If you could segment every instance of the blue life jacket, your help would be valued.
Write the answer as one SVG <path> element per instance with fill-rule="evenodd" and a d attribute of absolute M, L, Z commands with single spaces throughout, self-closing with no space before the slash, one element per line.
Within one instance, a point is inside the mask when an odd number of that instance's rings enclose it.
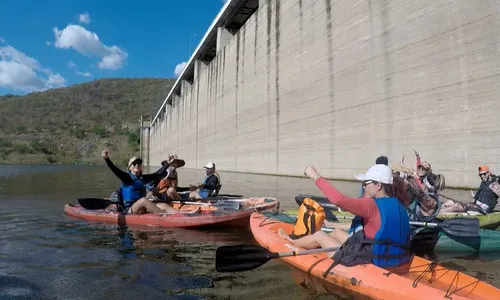
<path fill-rule="evenodd" d="M 395 267 L 409 262 L 412 257 L 411 255 L 405 255 L 408 249 L 409 244 L 410 240 L 410 230 L 409 219 L 406 208 L 400 202 L 397 198 L 391 197 L 386 197 L 375 199 L 381 218 L 381 225 L 374 238 L 375 241 L 391 241 L 393 245 L 389 245 L 389 250 L 386 254 L 387 244 L 375 243 L 372 247 L 372 251 L 375 256 L 379 256 L 388 254 L 390 256 L 403 256 L 399 258 L 392 258 L 388 259 L 382 258 L 376 258 L 372 259 L 373 263 L 378 266 L 385 267 Z M 399 245 L 405 246 L 400 248 Z"/>
<path fill-rule="evenodd" d="M 146 196 L 146 185 L 142 179 L 129 172 L 129 174 L 133 180 L 132 185 L 125 185 L 122 181 L 121 186 L 122 197 L 124 204 L 125 211 L 135 203 L 135 202 L 141 198 Z"/>
<path fill-rule="evenodd" d="M 207 198 L 213 195 L 214 190 L 210 190 L 203 187 L 204 188 L 200 189 L 199 195 L 203 198 Z M 218 180 L 218 184 L 220 184 L 220 178 L 218 174 L 216 173 L 212 173 L 205 177 L 205 178 L 202 183 L 204 185 L 207 183 L 208 179 L 212 176 L 216 176 Z"/>
<path fill-rule="evenodd" d="M 363 230 L 356 230 L 362 220 L 360 217 L 358 222 L 353 222 L 350 231 L 351 235 L 338 251 L 333 256 L 334 263 L 327 270 L 322 276 L 326 277 L 332 268 L 339 264 L 346 266 L 353 266 L 363 264 L 373 264 L 380 267 L 395 267 L 400 266 L 410 261 L 413 255 L 409 247 L 410 239 L 410 228 L 408 215 L 406 209 L 397 198 L 391 197 L 380 198 L 374 199 L 379 210 L 381 220 L 381 224 L 373 239 L 366 238 Z"/>

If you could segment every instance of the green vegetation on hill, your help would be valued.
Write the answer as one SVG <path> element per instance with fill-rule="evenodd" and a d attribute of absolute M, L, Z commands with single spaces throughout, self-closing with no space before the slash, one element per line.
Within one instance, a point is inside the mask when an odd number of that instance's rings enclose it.
<path fill-rule="evenodd" d="M 174 83 L 173 79 L 141 78 L 137 79 L 102 79 L 68 87 L 32 93 L 25 96 L 9 95 L 0 96 L 0 163 L 80 163 L 89 164 L 101 162 L 100 152 L 105 148 L 110 149 L 110 156 L 118 163 L 125 164 L 132 155 L 138 155 L 139 143 L 139 126 L 140 116 L 146 114 L 153 115 Z"/>

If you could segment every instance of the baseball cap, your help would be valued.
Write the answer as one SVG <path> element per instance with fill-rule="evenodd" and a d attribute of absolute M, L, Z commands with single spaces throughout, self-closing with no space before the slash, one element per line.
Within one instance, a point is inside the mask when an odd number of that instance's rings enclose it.
<path fill-rule="evenodd" d="M 489 172 L 489 167 L 486 165 L 482 165 L 478 167 L 478 172 Z"/>
<path fill-rule="evenodd" d="M 133 163 L 137 161 L 138 163 L 142 164 L 143 160 L 142 162 L 142 159 L 135 156 L 133 157 L 129 160 L 128 167 L 129 169 L 132 164 Z"/>
<path fill-rule="evenodd" d="M 387 165 L 381 164 L 376 164 L 369 168 L 367 172 L 365 174 L 361 174 L 355 175 L 354 176 L 357 180 L 362 181 L 372 180 L 378 182 L 386 184 L 392 184 L 393 182 L 393 178 L 391 170 Z"/>
<path fill-rule="evenodd" d="M 212 169 L 210 168 L 215 168 L 215 164 L 213 162 L 209 162 L 203 167 L 205 168 Z"/>

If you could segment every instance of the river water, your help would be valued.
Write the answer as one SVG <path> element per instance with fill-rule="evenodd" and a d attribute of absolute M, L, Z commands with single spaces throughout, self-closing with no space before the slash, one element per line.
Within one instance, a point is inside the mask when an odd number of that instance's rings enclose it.
<path fill-rule="evenodd" d="M 63 212 L 64 203 L 76 203 L 78 197 L 107 197 L 120 183 L 105 166 L 0 165 L 0 299 L 180 299 L 332 299 L 332 295 L 327 295 L 302 283 L 304 274 L 275 259 L 255 270 L 230 274 L 220 274 L 215 271 L 214 258 L 217 247 L 230 244 L 255 243 L 249 229 L 206 230 L 180 229 L 161 229 L 145 227 L 130 227 L 124 230 L 116 226 L 89 222 L 68 217 Z M 280 200 L 282 209 L 297 208 L 293 198 L 298 193 L 319 194 L 312 181 L 307 179 L 230 173 L 221 172 L 222 193 L 276 197 Z M 500 288 L 500 260 L 476 261 L 460 258 L 447 258 L 441 261 L 452 265 Z M 203 171 L 179 169 L 180 186 L 203 179 Z M 347 194 L 354 196 L 359 192 L 359 184 L 347 182 L 333 182 L 339 189 Z M 448 196 L 466 200 L 468 191 L 446 191 Z"/>

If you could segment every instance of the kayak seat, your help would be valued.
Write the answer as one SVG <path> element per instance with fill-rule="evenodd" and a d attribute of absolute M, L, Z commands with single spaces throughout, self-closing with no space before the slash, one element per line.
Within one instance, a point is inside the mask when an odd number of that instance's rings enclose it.
<path fill-rule="evenodd" d="M 218 184 L 215 189 L 214 189 L 212 193 L 212 197 L 216 197 L 219 193 L 222 186 L 221 184 Z"/>

